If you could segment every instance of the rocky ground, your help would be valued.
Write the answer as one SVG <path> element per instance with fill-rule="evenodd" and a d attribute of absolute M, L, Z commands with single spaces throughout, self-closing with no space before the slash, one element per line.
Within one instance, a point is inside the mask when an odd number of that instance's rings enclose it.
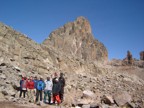
<path fill-rule="evenodd" d="M 114 66 L 113 64 L 109 65 L 110 64 L 106 65 L 98 65 L 97 68 L 99 69 L 98 72 L 94 73 L 65 73 L 66 83 L 67 83 L 65 89 L 65 100 L 62 104 L 61 106 L 65 108 L 75 107 L 79 106 L 81 108 L 125 108 L 137 108 L 143 108 L 144 104 L 144 80 L 139 77 L 139 74 L 144 75 L 144 68 L 140 68 L 136 66 Z M 4 64 L 4 63 L 0 65 L 0 92 L 0 101 L 13 102 L 11 107 L 10 105 L 9 108 L 21 105 L 25 108 L 25 105 L 30 105 L 33 107 L 38 107 L 33 104 L 31 104 L 26 100 L 21 99 L 17 96 L 19 96 L 19 92 L 15 90 L 15 87 L 18 87 L 19 85 L 20 76 L 24 73 L 18 67 L 14 67 L 9 64 Z M 31 75 L 36 75 L 36 73 L 28 73 Z M 48 106 L 52 108 L 56 106 Z M 93 105 L 94 107 L 89 107 Z M 9 104 L 4 104 L 7 105 Z"/>

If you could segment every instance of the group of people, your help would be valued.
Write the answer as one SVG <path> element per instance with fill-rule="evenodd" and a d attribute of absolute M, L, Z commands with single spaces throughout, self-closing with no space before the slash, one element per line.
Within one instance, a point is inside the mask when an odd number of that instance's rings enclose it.
<path fill-rule="evenodd" d="M 28 78 L 24 77 L 23 76 L 21 80 L 20 81 L 20 93 L 19 97 L 21 97 L 23 93 L 23 97 L 24 99 L 27 95 L 28 96 L 29 102 L 38 103 L 36 104 L 41 104 L 42 102 L 51 104 L 53 103 L 54 105 L 56 101 L 58 105 L 59 104 L 63 102 L 64 91 L 65 81 L 64 74 L 62 73 L 60 73 L 60 77 L 59 78 L 57 73 L 54 73 L 54 78 L 49 77 L 44 81 L 42 77 L 39 78 L 39 79 L 36 77 L 33 78 L 33 77 Z M 44 94 L 44 99 L 43 96 L 43 92 Z M 40 99 L 40 103 L 39 101 Z"/>

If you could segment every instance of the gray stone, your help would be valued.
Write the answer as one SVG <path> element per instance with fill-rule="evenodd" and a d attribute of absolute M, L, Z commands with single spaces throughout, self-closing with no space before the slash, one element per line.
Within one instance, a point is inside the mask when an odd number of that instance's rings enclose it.
<path fill-rule="evenodd" d="M 83 105 L 82 108 L 90 108 L 90 105 Z"/>
<path fill-rule="evenodd" d="M 95 95 L 92 91 L 88 90 L 84 90 L 83 93 L 83 97 L 86 98 L 90 98 L 94 99 L 95 97 Z"/>

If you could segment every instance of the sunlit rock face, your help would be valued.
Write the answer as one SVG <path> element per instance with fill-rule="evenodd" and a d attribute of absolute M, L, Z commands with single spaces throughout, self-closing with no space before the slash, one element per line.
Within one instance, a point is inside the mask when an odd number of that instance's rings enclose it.
<path fill-rule="evenodd" d="M 108 56 L 107 50 L 103 44 L 94 38 L 91 31 L 91 27 L 89 21 L 83 17 L 78 17 L 74 22 L 70 22 L 59 28 L 51 33 L 49 37 L 43 43 L 43 45 L 50 46 L 51 46 L 69 55 L 72 55 L 85 60 L 88 61 L 102 61 L 107 60 Z"/>

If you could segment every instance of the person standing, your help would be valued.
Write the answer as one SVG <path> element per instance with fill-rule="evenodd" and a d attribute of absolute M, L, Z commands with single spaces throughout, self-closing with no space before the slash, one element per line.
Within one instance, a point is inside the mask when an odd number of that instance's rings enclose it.
<path fill-rule="evenodd" d="M 59 93 L 61 101 L 62 102 L 63 102 L 64 94 L 65 81 L 64 74 L 62 73 L 60 73 L 59 81 L 61 86 L 61 88 Z"/>
<path fill-rule="evenodd" d="M 36 92 L 37 84 L 38 80 L 36 76 L 35 75 L 33 82 L 34 80 L 34 88 L 36 94 Z"/>
<path fill-rule="evenodd" d="M 33 104 L 34 100 L 34 82 L 32 77 L 31 76 L 28 80 L 27 86 L 28 90 L 28 94 L 29 102 L 32 102 Z"/>
<path fill-rule="evenodd" d="M 34 80 L 34 91 L 35 99 L 34 99 L 36 102 L 36 97 L 37 85 L 38 81 L 37 76 L 35 76 L 33 82 Z"/>
<path fill-rule="evenodd" d="M 50 81 L 50 77 L 47 77 L 47 81 L 46 79 L 45 83 L 44 96 L 44 101 L 46 104 L 46 99 L 48 95 L 48 103 L 51 104 L 51 97 L 53 84 L 51 80 Z"/>
<path fill-rule="evenodd" d="M 37 85 L 36 98 L 36 102 L 38 102 L 39 98 L 40 95 L 40 103 L 39 103 L 41 106 L 42 102 L 42 92 L 44 89 L 45 85 L 43 79 L 42 78 L 42 76 L 38 82 L 37 81 Z"/>
<path fill-rule="evenodd" d="M 25 98 L 25 95 L 27 91 L 27 84 L 26 77 L 22 77 L 22 79 L 20 81 L 20 93 L 19 97 L 21 97 L 22 95 L 23 92 L 23 97 Z"/>
<path fill-rule="evenodd" d="M 53 80 L 53 86 L 52 90 L 53 96 L 53 103 L 54 105 L 56 100 L 59 106 L 60 102 L 61 104 L 60 96 L 59 98 L 59 93 L 61 89 L 61 86 L 59 82 L 58 78 L 55 77 Z M 56 73 L 55 75 L 57 75 Z"/>

